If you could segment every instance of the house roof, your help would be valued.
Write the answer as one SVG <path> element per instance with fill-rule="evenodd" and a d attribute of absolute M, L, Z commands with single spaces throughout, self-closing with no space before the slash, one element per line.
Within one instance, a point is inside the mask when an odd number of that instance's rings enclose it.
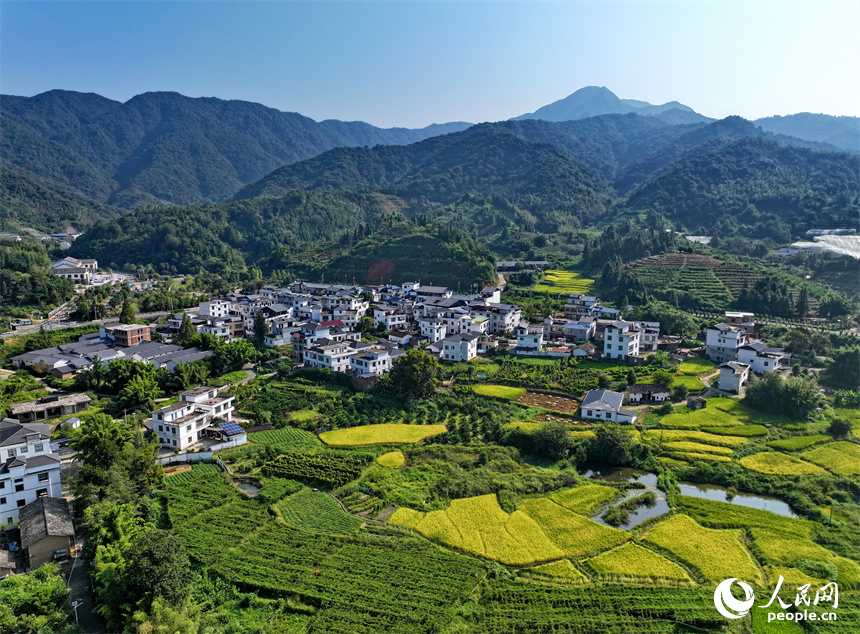
<path fill-rule="evenodd" d="M 582 404 L 583 408 L 602 410 L 609 410 L 617 412 L 622 408 L 624 394 L 607 390 L 591 390 L 586 394 Z"/>
<path fill-rule="evenodd" d="M 626 391 L 631 394 L 670 393 L 670 388 L 654 384 L 636 384 L 627 386 Z"/>
<path fill-rule="evenodd" d="M 13 570 L 17 568 L 16 560 L 14 556 L 9 550 L 5 549 L 0 549 L 0 568 L 5 569 L 11 569 Z"/>
<path fill-rule="evenodd" d="M 11 413 L 14 415 L 25 413 L 41 411 L 55 407 L 61 407 L 85 404 L 89 403 L 92 399 L 86 394 L 72 394 L 61 396 L 53 400 L 42 400 L 34 402 L 15 404 L 11 406 Z"/>
<path fill-rule="evenodd" d="M 27 548 L 50 536 L 63 536 L 74 537 L 74 529 L 71 515 L 66 500 L 62 498 L 45 497 L 36 499 L 20 509 L 20 522 L 21 542 L 23 547 Z"/>
<path fill-rule="evenodd" d="M 5 418 L 0 423 L 0 447 L 20 444 L 26 442 L 27 436 L 31 434 L 38 434 L 41 440 L 50 439 L 50 425 L 43 423 L 21 423 L 15 419 Z"/>
<path fill-rule="evenodd" d="M 189 396 L 198 396 L 206 394 L 214 390 L 217 390 L 217 388 L 205 386 L 200 386 L 181 392 L 180 391 L 180 395 Z"/>
<path fill-rule="evenodd" d="M 734 361 L 730 361 L 719 366 L 719 370 L 726 369 L 730 369 L 735 374 L 742 374 L 750 368 L 750 365 L 743 363 Z"/>

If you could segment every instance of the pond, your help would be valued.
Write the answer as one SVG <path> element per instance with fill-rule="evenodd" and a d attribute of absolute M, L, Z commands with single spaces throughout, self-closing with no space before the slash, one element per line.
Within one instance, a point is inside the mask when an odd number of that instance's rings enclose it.
<path fill-rule="evenodd" d="M 254 485 L 246 483 L 239 483 L 235 485 L 250 497 L 254 497 L 260 492 L 260 488 Z"/>
<path fill-rule="evenodd" d="M 647 491 L 652 491 L 656 496 L 656 502 L 651 506 L 643 505 L 630 512 L 626 522 L 616 527 L 623 530 L 628 530 L 649 519 L 667 513 L 670 508 L 663 491 L 657 488 L 657 475 L 652 473 L 631 468 L 607 467 L 586 468 L 581 474 L 590 479 L 611 482 L 620 482 L 637 483 L 642 485 L 646 488 L 630 488 L 623 497 L 610 505 L 599 510 L 591 519 L 603 525 L 609 525 L 601 516 L 612 506 L 616 506 Z"/>
<path fill-rule="evenodd" d="M 746 507 L 769 511 L 782 516 L 793 518 L 798 517 L 784 501 L 768 496 L 761 496 L 743 493 L 737 493 L 733 498 L 728 499 L 726 487 L 704 484 L 680 483 L 681 494 L 688 496 L 733 504 Z"/>

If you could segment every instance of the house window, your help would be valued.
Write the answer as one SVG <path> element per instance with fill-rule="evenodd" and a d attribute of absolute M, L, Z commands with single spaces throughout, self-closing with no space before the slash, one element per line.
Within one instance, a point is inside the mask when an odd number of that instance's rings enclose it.
<path fill-rule="evenodd" d="M 38 443 L 34 445 L 34 452 L 39 453 L 37 452 L 41 452 L 44 450 L 44 446 L 42 443 Z"/>
<path fill-rule="evenodd" d="M 26 500 L 24 499 L 20 499 L 18 500 L 17 501 L 17 507 L 20 508 L 26 505 Z"/>
<path fill-rule="evenodd" d="M 49 475 L 47 472 L 43 472 L 38 474 L 38 482 L 47 482 L 49 479 Z"/>
<path fill-rule="evenodd" d="M 47 497 L 48 494 L 47 489 L 40 489 L 38 490 L 37 491 L 37 499 L 40 498 Z"/>
<path fill-rule="evenodd" d="M 6 504 L 7 502 L 7 498 L 3 497 L 1 498 L 0 499 L 0 505 Z"/>
<path fill-rule="evenodd" d="M 24 484 L 22 483 L 16 483 L 15 486 L 15 492 L 23 492 L 24 490 Z"/>
<path fill-rule="evenodd" d="M 17 454 L 16 450 L 14 449 L 11 449 L 7 450 L 7 457 L 10 458 L 14 458 Z"/>
<path fill-rule="evenodd" d="M 20 453 L 22 453 L 23 454 L 28 452 L 28 447 L 26 446 L 22 446 L 20 449 Z"/>

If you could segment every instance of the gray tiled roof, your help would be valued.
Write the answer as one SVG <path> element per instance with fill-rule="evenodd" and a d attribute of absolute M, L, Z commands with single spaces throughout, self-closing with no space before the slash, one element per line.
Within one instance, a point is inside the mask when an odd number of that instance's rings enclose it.
<path fill-rule="evenodd" d="M 20 513 L 20 521 L 21 543 L 24 548 L 28 548 L 46 537 L 53 536 L 63 536 L 74 537 L 74 530 L 72 517 L 65 499 L 61 498 L 44 497 L 36 500 L 21 508 Z"/>
<path fill-rule="evenodd" d="M 582 403 L 582 408 L 588 408 L 593 409 L 619 411 L 622 407 L 624 394 L 607 390 L 592 390 L 587 393 Z"/>

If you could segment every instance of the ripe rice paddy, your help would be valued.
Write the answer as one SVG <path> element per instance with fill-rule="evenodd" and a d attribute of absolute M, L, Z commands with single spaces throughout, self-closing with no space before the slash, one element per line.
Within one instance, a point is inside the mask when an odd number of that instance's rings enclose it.
<path fill-rule="evenodd" d="M 393 451 L 382 455 L 377 458 L 377 463 L 382 466 L 394 469 L 400 469 L 405 463 L 405 458 L 402 452 L 398 451 Z"/>
<path fill-rule="evenodd" d="M 708 581 L 720 581 L 729 577 L 741 578 L 760 584 L 764 583 L 764 579 L 752 556 L 741 543 L 739 530 L 716 530 L 702 527 L 687 515 L 675 515 L 657 524 L 643 536 L 643 540 L 669 552 L 682 561 L 692 566 Z"/>
<path fill-rule="evenodd" d="M 692 453 L 702 453 L 729 456 L 733 455 L 733 448 L 704 444 L 695 442 L 681 441 L 663 442 L 664 449 L 671 452 Z"/>
<path fill-rule="evenodd" d="M 849 476 L 860 475 L 860 445 L 845 441 L 840 441 L 827 444 L 802 454 L 803 459 L 823 467 L 835 474 Z"/>
<path fill-rule="evenodd" d="M 545 278 L 542 282 L 534 285 L 531 290 L 539 292 L 560 293 L 587 293 L 594 283 L 594 279 L 581 278 L 578 273 L 569 271 L 557 270 L 547 270 Z"/>
<path fill-rule="evenodd" d="M 523 571 L 526 576 L 535 577 L 539 579 L 544 578 L 560 583 L 586 583 L 590 581 L 585 575 L 576 568 L 570 560 L 563 559 L 557 561 L 530 568 Z"/>
<path fill-rule="evenodd" d="M 677 508 L 685 514 L 691 516 L 700 524 L 707 527 L 720 528 L 765 528 L 770 531 L 799 538 L 808 538 L 817 524 L 810 520 L 787 517 L 766 510 L 747 507 L 729 503 L 681 495 L 677 495 L 676 500 Z"/>
<path fill-rule="evenodd" d="M 524 500 L 520 509 L 509 515 L 499 505 L 495 494 L 476 497 L 455 500 L 444 510 L 422 513 L 404 508 L 399 509 L 388 519 L 391 523 L 413 529 L 430 539 L 455 548 L 510 565 L 524 565 L 537 562 L 589 554 L 617 545 L 628 539 L 628 535 L 622 531 L 601 525 L 585 517 L 572 512 L 546 497 Z"/>
<path fill-rule="evenodd" d="M 587 560 L 585 563 L 593 569 L 598 576 L 611 580 L 628 579 L 667 580 L 673 582 L 682 582 L 693 583 L 688 574 L 681 566 L 650 550 L 632 542 L 628 542 L 619 547 Z"/>
<path fill-rule="evenodd" d="M 472 389 L 474 393 L 483 396 L 508 400 L 514 400 L 526 394 L 527 390 L 523 388 L 519 388 L 499 385 L 473 385 Z"/>
<path fill-rule="evenodd" d="M 440 424 L 434 425 L 413 425 L 393 423 L 389 424 L 368 425 L 342 429 L 321 433 L 320 438 L 325 444 L 337 446 L 350 446 L 384 444 L 408 444 L 417 443 L 426 438 L 438 435 L 446 431 L 446 427 Z"/>
<path fill-rule="evenodd" d="M 835 565 L 838 571 L 838 580 L 839 584 L 855 585 L 860 583 L 860 565 L 849 559 L 837 555 L 811 540 L 772 532 L 764 529 L 752 529 L 751 533 L 754 541 L 755 548 L 762 559 L 771 564 L 791 566 L 801 560 L 810 560 L 821 561 Z"/>
<path fill-rule="evenodd" d="M 741 465 L 748 469 L 769 475 L 809 475 L 825 473 L 824 469 L 816 465 L 779 452 L 762 452 L 740 458 Z"/>
<path fill-rule="evenodd" d="M 591 484 L 577 487 L 560 489 L 546 496 L 556 503 L 573 512 L 589 516 L 602 506 L 614 500 L 620 496 L 619 490 L 614 488 L 596 484 Z"/>
<path fill-rule="evenodd" d="M 657 442 L 662 438 L 663 442 L 688 441 L 725 447 L 738 447 L 747 443 L 746 439 L 739 437 L 718 435 L 702 431 L 683 429 L 674 429 L 656 430 L 657 429 L 644 431 L 644 438 Z"/>

